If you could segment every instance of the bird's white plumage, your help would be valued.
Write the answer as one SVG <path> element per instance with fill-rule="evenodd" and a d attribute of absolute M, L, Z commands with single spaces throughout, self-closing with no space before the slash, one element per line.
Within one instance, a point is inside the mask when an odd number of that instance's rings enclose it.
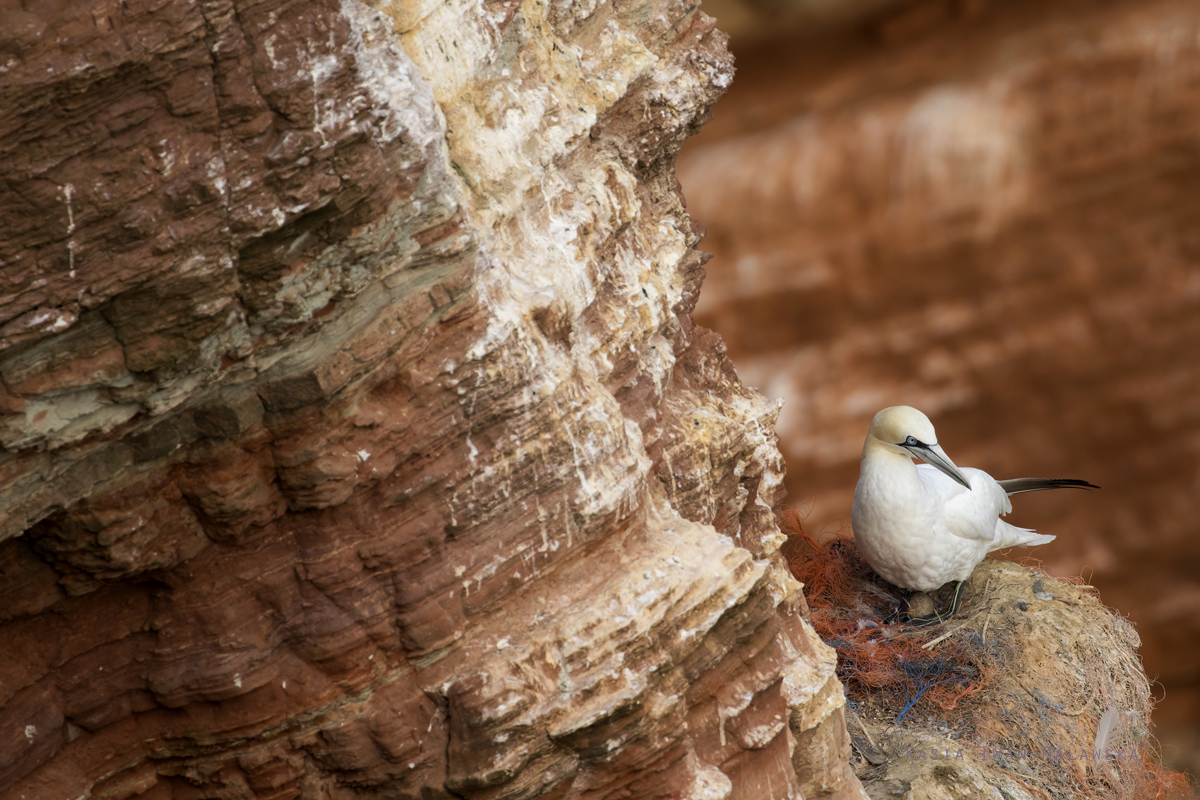
<path fill-rule="evenodd" d="M 885 409 L 875 417 L 865 443 L 851 519 L 858 548 L 875 571 L 891 583 L 911 590 L 932 591 L 949 582 L 965 580 L 988 552 L 1016 545 L 1033 545 L 1051 542 L 1055 538 L 1008 524 L 999 518 L 1012 509 L 1005 489 L 987 473 L 973 468 L 958 469 L 938 446 L 934 429 L 925 414 L 904 406 Z M 930 463 L 918 465 L 913 463 L 914 455 Z M 969 491 L 958 479 L 970 484 Z"/>

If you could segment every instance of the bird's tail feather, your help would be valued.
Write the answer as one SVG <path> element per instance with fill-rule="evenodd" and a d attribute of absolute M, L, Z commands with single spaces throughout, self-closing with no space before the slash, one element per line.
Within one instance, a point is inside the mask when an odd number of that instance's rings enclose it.
<path fill-rule="evenodd" d="M 1050 543 L 1056 538 L 1054 535 L 1040 534 L 1034 530 L 1015 526 L 997 519 L 996 534 L 992 542 L 991 551 L 1016 546 L 1035 546 Z"/>
<path fill-rule="evenodd" d="M 1084 480 L 1072 479 L 1020 478 L 1000 481 L 998 483 L 1008 495 L 1026 492 L 1063 488 L 1096 489 L 1101 488 Z"/>

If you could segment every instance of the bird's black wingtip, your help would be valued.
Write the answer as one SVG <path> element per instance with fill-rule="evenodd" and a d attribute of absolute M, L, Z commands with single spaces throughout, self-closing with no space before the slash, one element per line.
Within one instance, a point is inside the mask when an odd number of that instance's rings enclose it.
<path fill-rule="evenodd" d="M 1007 494 L 1011 495 L 1020 493 L 1062 488 L 1071 488 L 1088 490 L 1102 488 L 1085 480 L 1075 479 L 1020 478 L 1000 481 L 998 482 Z"/>
<path fill-rule="evenodd" d="M 1075 479 L 1052 479 L 1052 483 L 1059 487 L 1066 488 L 1093 489 L 1098 489 L 1103 488 L 1085 480 Z"/>

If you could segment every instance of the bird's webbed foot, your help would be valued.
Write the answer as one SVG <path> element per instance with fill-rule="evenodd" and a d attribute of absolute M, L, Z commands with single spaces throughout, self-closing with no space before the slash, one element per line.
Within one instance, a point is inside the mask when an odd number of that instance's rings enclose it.
<path fill-rule="evenodd" d="M 947 609 L 940 610 L 934 605 L 931 611 L 913 616 L 910 604 L 903 609 L 898 609 L 884 621 L 887 622 L 903 622 L 916 627 L 924 627 L 945 622 L 951 619 L 957 612 L 961 603 L 964 592 L 965 581 L 958 581 L 955 586 Z"/>

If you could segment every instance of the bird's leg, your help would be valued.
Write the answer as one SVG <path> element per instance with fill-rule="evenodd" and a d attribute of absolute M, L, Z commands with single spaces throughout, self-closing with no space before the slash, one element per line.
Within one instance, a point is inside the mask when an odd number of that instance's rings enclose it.
<path fill-rule="evenodd" d="M 932 614 L 921 617 L 907 617 L 907 615 L 901 615 L 901 619 L 916 627 L 922 627 L 940 623 L 950 620 L 959 609 L 964 591 L 965 581 L 959 581 L 956 585 L 947 610 L 942 612 L 935 610 Z"/>

